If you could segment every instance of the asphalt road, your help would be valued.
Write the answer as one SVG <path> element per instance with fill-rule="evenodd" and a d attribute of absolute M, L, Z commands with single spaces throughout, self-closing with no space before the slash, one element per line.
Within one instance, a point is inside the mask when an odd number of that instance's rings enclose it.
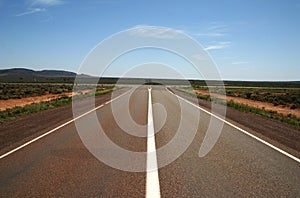
<path fill-rule="evenodd" d="M 147 167 L 147 129 L 149 116 L 148 111 L 148 87 L 144 86 L 132 91 L 127 92 L 112 102 L 104 105 L 96 110 L 96 114 L 91 113 L 81 117 L 77 121 L 85 126 L 86 133 L 98 131 L 99 125 L 92 122 L 95 114 L 106 135 L 113 143 L 126 150 L 138 154 L 127 158 L 101 139 L 93 138 L 88 139 L 90 146 L 96 153 L 90 153 L 78 135 L 74 121 L 46 136 L 5 157 L 0 160 L 0 197 L 141 197 L 145 197 L 147 191 L 158 185 L 161 197 L 238 197 L 242 196 L 275 197 L 300 197 L 300 163 L 248 136 L 229 125 L 225 124 L 218 140 L 210 152 L 204 157 L 199 157 L 199 151 L 208 127 L 211 116 L 186 102 L 178 98 L 163 87 L 152 86 L 153 122 L 155 135 L 156 151 L 151 153 L 157 155 L 158 173 L 158 183 L 148 183 L 147 178 L 151 172 Z M 96 158 L 97 152 L 110 157 L 111 161 L 105 163 Z M 139 171 L 135 172 L 120 170 L 117 167 Z M 106 164 L 114 162 L 114 168 Z M 128 129 L 128 134 L 123 130 Z M 140 170 L 145 166 L 145 171 Z M 200 120 L 196 119 L 200 114 Z M 128 121 L 131 117 L 133 121 Z"/>

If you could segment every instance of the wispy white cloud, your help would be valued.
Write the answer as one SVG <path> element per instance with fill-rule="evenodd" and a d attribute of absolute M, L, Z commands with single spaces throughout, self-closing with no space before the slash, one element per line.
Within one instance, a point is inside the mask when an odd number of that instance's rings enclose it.
<path fill-rule="evenodd" d="M 211 23 L 211 25 L 199 33 L 195 33 L 194 35 L 196 36 L 207 37 L 222 37 L 227 35 L 227 31 L 229 26 L 228 25 L 220 24 L 216 23 L 218 22 L 215 22 Z"/>
<path fill-rule="evenodd" d="M 14 15 L 18 17 L 26 15 L 33 14 L 39 12 L 44 12 L 47 10 L 44 8 L 35 8 L 31 9 L 28 11 Z"/>
<path fill-rule="evenodd" d="M 63 0 L 27 0 L 28 4 L 32 7 L 33 6 L 54 6 L 63 4 L 66 2 Z"/>
<path fill-rule="evenodd" d="M 138 25 L 140 26 L 135 26 L 134 28 L 130 30 L 129 34 L 141 37 L 155 38 L 168 39 L 182 39 L 183 37 L 184 32 L 180 30 L 175 30 L 168 28 L 156 27 L 152 26 Z"/>
<path fill-rule="evenodd" d="M 213 31 L 224 31 L 228 29 L 230 27 L 228 25 L 220 24 L 212 23 L 214 24 L 209 27 L 206 29 Z"/>
<path fill-rule="evenodd" d="M 14 15 L 17 17 L 28 15 L 41 12 L 46 12 L 48 19 L 43 21 L 47 21 L 53 17 L 51 16 L 47 13 L 47 9 L 50 7 L 64 4 L 66 2 L 63 0 L 26 0 L 25 5 L 27 7 L 27 11 L 25 11 L 21 13 Z"/>
<path fill-rule="evenodd" d="M 231 42 L 227 41 L 225 42 L 218 42 L 217 44 L 211 45 L 203 49 L 206 50 L 213 50 L 226 48 L 230 46 L 231 44 Z"/>
<path fill-rule="evenodd" d="M 233 65 L 248 64 L 250 62 L 247 61 L 235 61 L 237 62 L 232 62 Z"/>
<path fill-rule="evenodd" d="M 212 37 L 219 37 L 226 36 L 226 34 L 224 33 L 211 32 L 209 33 L 197 33 L 193 35 L 197 36 Z"/>

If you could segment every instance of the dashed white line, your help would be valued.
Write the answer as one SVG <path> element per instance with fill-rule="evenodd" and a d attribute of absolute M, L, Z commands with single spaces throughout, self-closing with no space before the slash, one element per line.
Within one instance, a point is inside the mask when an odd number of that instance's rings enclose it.
<path fill-rule="evenodd" d="M 21 145 L 16 148 L 11 150 L 6 153 L 1 155 L 0 158 L 1 159 L 23 148 L 29 145 L 46 136 L 50 134 L 67 125 L 84 116 L 104 106 L 103 104 L 102 104 L 97 107 L 77 117 L 72 119 L 65 123 L 37 137 Z M 113 99 L 108 102 L 112 102 L 117 99 L 128 93 L 130 90 Z"/>
<path fill-rule="evenodd" d="M 294 156 L 279 148 L 273 145 L 268 142 L 267 142 L 245 130 L 217 116 L 195 104 L 173 93 L 167 89 L 167 91 L 176 96 L 182 100 L 205 112 L 206 113 L 220 120 L 234 128 L 247 135 L 264 144 L 268 146 L 286 156 L 294 160 L 299 163 L 300 163 L 300 159 Z"/>
<path fill-rule="evenodd" d="M 156 151 L 155 138 L 154 127 L 153 120 L 152 103 L 151 88 L 149 88 L 148 91 L 148 123 L 147 134 L 148 132 L 147 141 L 147 164 L 146 185 L 146 198 L 160 198 L 160 189 L 158 172 L 157 161 Z"/>

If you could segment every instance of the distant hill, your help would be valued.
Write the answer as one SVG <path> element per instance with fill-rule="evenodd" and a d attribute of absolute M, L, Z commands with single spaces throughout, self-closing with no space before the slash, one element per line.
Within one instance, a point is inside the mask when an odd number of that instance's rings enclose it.
<path fill-rule="evenodd" d="M 21 68 L 15 68 L 11 69 L 6 69 L 0 70 L 0 82 L 59 82 L 72 83 L 76 77 L 76 73 L 67 71 L 59 70 L 47 70 L 37 71 L 29 69 Z M 79 75 L 82 77 L 89 77 L 86 75 Z"/>
<path fill-rule="evenodd" d="M 29 76 L 33 76 L 40 77 L 38 76 L 47 77 L 75 77 L 76 75 L 76 73 L 67 71 L 59 70 L 49 70 L 35 71 L 30 69 L 20 68 L 15 68 L 11 69 L 8 69 L 0 70 L 0 75 L 1 77 L 8 76 L 16 76 L 20 77 Z"/>

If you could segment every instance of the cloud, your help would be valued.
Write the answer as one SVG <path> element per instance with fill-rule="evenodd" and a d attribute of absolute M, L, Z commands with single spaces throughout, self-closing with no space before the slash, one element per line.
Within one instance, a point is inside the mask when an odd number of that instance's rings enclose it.
<path fill-rule="evenodd" d="M 208 26 L 208 30 L 217 31 L 226 31 L 227 30 L 229 26 L 228 25 L 224 25 L 216 24 L 218 25 L 213 25 L 209 27 Z"/>
<path fill-rule="evenodd" d="M 31 9 L 28 11 L 14 15 L 18 17 L 26 15 L 33 14 L 39 12 L 44 12 L 47 10 L 44 8 L 35 8 Z"/>
<path fill-rule="evenodd" d="M 222 25 L 218 24 L 215 22 L 213 23 L 212 24 L 212 25 L 205 29 L 204 30 L 203 32 L 198 33 L 194 34 L 195 36 L 208 37 L 222 37 L 227 35 L 227 32 L 226 34 L 228 27 L 228 25 Z"/>
<path fill-rule="evenodd" d="M 197 33 L 193 35 L 198 36 L 213 37 L 219 37 L 226 36 L 226 34 L 224 33 L 210 32 L 212 33 Z"/>
<path fill-rule="evenodd" d="M 232 62 L 233 65 L 248 64 L 250 62 L 244 61 L 235 61 L 237 62 Z"/>
<path fill-rule="evenodd" d="M 220 42 L 214 45 L 211 45 L 203 49 L 207 51 L 208 50 L 213 50 L 226 48 L 230 46 L 231 44 L 231 42 L 228 41 L 224 42 Z"/>
<path fill-rule="evenodd" d="M 158 27 L 150 26 L 138 25 L 140 26 L 135 26 L 134 28 L 130 30 L 129 34 L 141 37 L 155 38 L 166 39 L 181 39 L 185 36 L 183 36 L 184 32 L 180 30 L 175 30 L 168 28 Z"/>
<path fill-rule="evenodd" d="M 27 0 L 25 4 L 27 4 L 27 11 L 14 15 L 18 17 L 26 15 L 28 15 L 40 12 L 46 12 L 48 16 L 48 19 L 46 21 L 50 19 L 52 17 L 47 13 L 47 9 L 46 8 L 53 6 L 55 6 L 60 5 L 65 3 L 65 1 L 63 0 Z"/>
<path fill-rule="evenodd" d="M 65 3 L 65 1 L 61 0 L 28 0 L 28 2 L 31 7 L 34 6 L 53 6 L 60 5 Z"/>

